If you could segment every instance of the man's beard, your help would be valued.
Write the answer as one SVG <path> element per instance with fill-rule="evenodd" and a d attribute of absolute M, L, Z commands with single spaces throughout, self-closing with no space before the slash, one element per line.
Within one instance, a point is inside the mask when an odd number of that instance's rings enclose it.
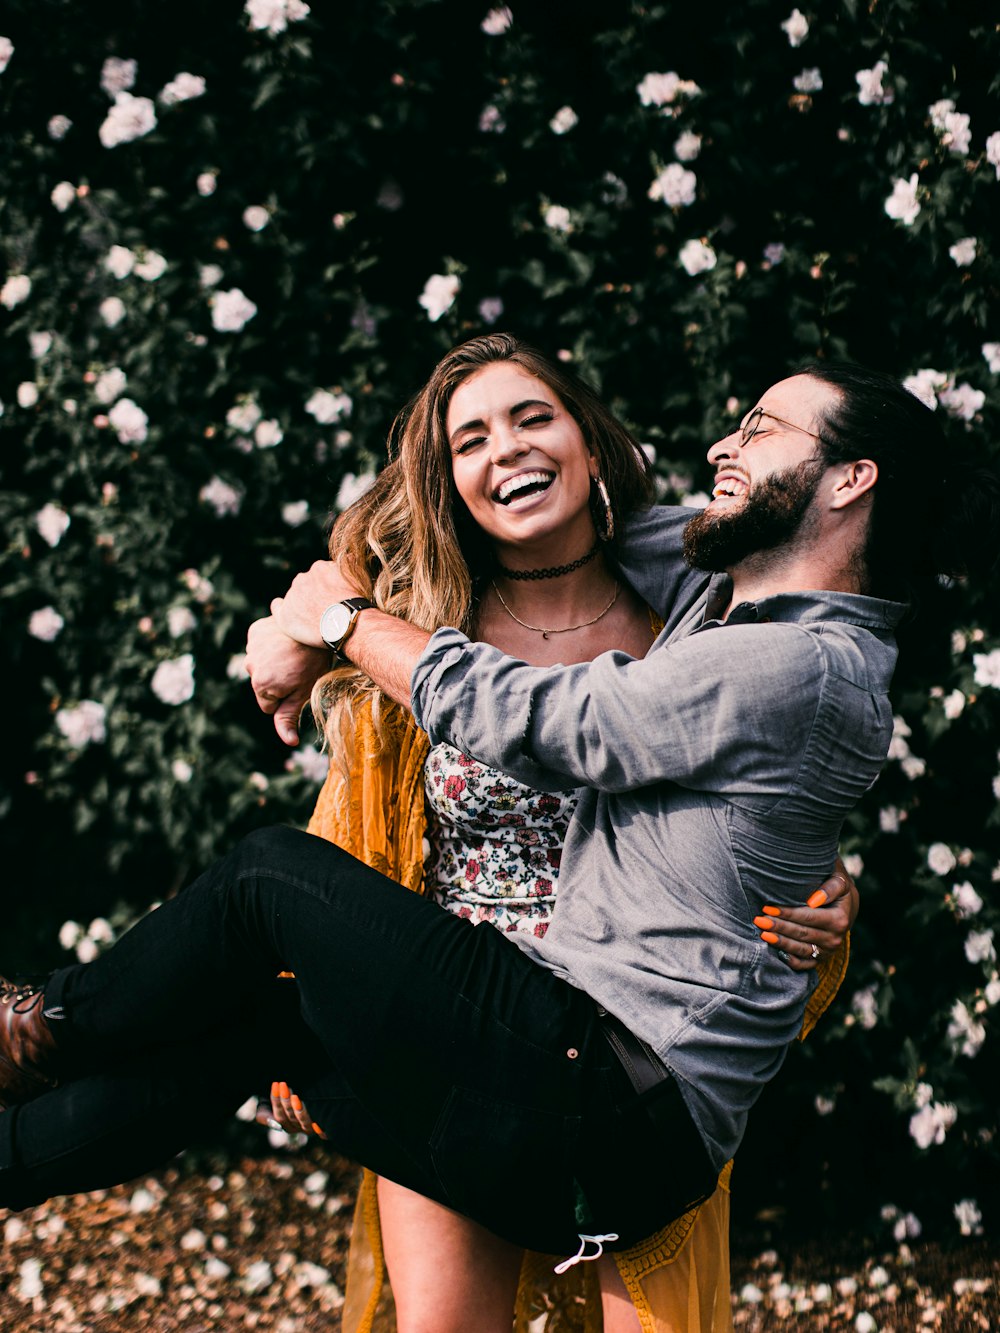
<path fill-rule="evenodd" d="M 689 566 L 706 571 L 719 572 L 731 569 L 758 552 L 772 550 L 793 540 L 798 533 L 815 494 L 819 480 L 827 465 L 823 459 L 810 459 L 751 485 L 743 502 L 731 512 L 711 513 L 706 510 L 696 515 L 686 526 L 683 536 L 683 554 Z"/>

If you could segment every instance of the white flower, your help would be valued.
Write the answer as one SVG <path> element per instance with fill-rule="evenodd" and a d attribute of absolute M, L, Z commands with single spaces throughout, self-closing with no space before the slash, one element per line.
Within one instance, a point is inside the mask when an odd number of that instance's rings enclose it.
<path fill-rule="evenodd" d="M 233 429 L 240 432 L 249 432 L 260 421 L 262 414 L 261 409 L 252 398 L 244 398 L 228 411 L 226 417 L 227 424 Z"/>
<path fill-rule="evenodd" d="M 132 141 L 147 134 L 154 129 L 157 123 L 154 105 L 150 98 L 134 97 L 126 92 L 120 92 L 98 132 L 102 145 L 107 148 Z"/>
<path fill-rule="evenodd" d="M 930 368 L 924 368 L 905 378 L 902 383 L 904 388 L 919 399 L 932 410 L 937 410 L 937 392 L 949 385 L 949 376 Z"/>
<path fill-rule="evenodd" d="M 486 35 L 493 36 L 500 35 L 509 29 L 513 20 L 512 10 L 506 6 L 500 6 L 489 10 L 479 27 Z"/>
<path fill-rule="evenodd" d="M 563 135 L 576 126 L 579 119 L 577 114 L 569 105 L 560 108 L 549 122 L 549 126 L 554 134 Z"/>
<path fill-rule="evenodd" d="M 133 59 L 123 59 L 115 57 L 109 57 L 104 61 L 100 78 L 100 86 L 105 93 L 113 99 L 121 92 L 134 86 L 137 74 L 137 61 Z"/>
<path fill-rule="evenodd" d="M 281 515 L 284 522 L 291 527 L 301 526 L 309 517 L 309 503 L 306 499 L 295 502 L 289 502 L 282 506 Z"/>
<path fill-rule="evenodd" d="M 805 16 L 795 7 L 788 19 L 781 23 L 781 27 L 786 33 L 791 47 L 798 47 L 803 42 L 809 31 L 809 25 Z"/>
<path fill-rule="evenodd" d="M 894 1239 L 900 1242 L 919 1237 L 922 1231 L 922 1226 L 918 1218 L 911 1211 L 897 1220 L 893 1229 Z"/>
<path fill-rule="evenodd" d="M 240 1284 L 245 1291 L 252 1294 L 262 1290 L 270 1286 L 273 1280 L 273 1272 L 269 1263 L 263 1259 L 251 1264 Z"/>
<path fill-rule="evenodd" d="M 490 325 L 495 324 L 505 310 L 502 299 L 498 297 L 487 297 L 480 302 L 477 309 L 481 319 L 485 324 Z"/>
<path fill-rule="evenodd" d="M 891 196 L 885 201 L 884 210 L 889 217 L 902 222 L 906 225 L 912 225 L 920 211 L 920 205 L 917 201 L 917 192 L 918 174 L 913 172 L 908 181 L 896 178 Z"/>
<path fill-rule="evenodd" d="M 957 266 L 970 266 L 976 257 L 977 243 L 976 237 L 965 237 L 949 247 L 949 254 Z"/>
<path fill-rule="evenodd" d="M 214 594 L 214 584 L 194 569 L 186 569 L 181 577 L 184 584 L 199 603 L 207 603 Z"/>
<path fill-rule="evenodd" d="M 861 1027 L 868 1030 L 877 1025 L 879 1017 L 876 998 L 876 986 L 873 984 L 856 991 L 851 1000 L 851 1008 Z"/>
<path fill-rule="evenodd" d="M 97 943 L 107 944 L 114 941 L 114 932 L 109 921 L 103 917 L 93 919 L 87 929 L 87 936 Z"/>
<path fill-rule="evenodd" d="M 664 73 L 649 72 L 637 87 L 637 92 L 642 105 L 664 106 L 673 103 L 679 95 L 694 96 L 701 92 L 697 84 L 691 81 L 680 79 L 676 72 L 671 71 Z"/>
<path fill-rule="evenodd" d="M 942 877 L 950 874 L 957 864 L 957 860 L 953 852 L 946 844 L 938 842 L 933 844 L 928 848 L 927 863 L 933 873 Z"/>
<path fill-rule="evenodd" d="M 283 440 L 283 432 L 277 419 L 261 420 L 254 429 L 254 441 L 257 448 L 262 449 L 274 447 Z"/>
<path fill-rule="evenodd" d="M 171 771 L 175 780 L 180 783 L 186 783 L 190 781 L 193 776 L 194 771 L 192 766 L 185 760 L 178 758 L 173 761 L 171 767 Z"/>
<path fill-rule="evenodd" d="M 35 525 L 36 529 L 46 542 L 53 548 L 57 545 L 70 525 L 70 516 L 62 509 L 51 503 L 47 503 L 35 516 Z"/>
<path fill-rule="evenodd" d="M 846 871 L 851 877 L 856 880 L 862 875 L 864 868 L 863 858 L 857 853 L 844 855 L 842 858 Z"/>
<path fill-rule="evenodd" d="M 572 229 L 572 221 L 569 209 L 561 205 L 551 204 L 543 209 L 543 220 L 546 227 L 555 232 L 566 233 Z"/>
<path fill-rule="evenodd" d="M 677 138 L 674 144 L 674 153 L 677 159 L 682 162 L 687 162 L 695 160 L 701 151 L 702 136 L 690 131 L 686 131 Z"/>
<path fill-rule="evenodd" d="M 5 70 L 15 50 L 13 44 L 9 38 L 4 36 L 0 38 L 0 74 Z"/>
<path fill-rule="evenodd" d="M 300 0 L 248 0 L 243 9 L 250 19 L 250 28 L 256 30 L 266 30 L 273 34 L 284 31 L 289 23 L 300 21 L 309 14 L 311 8 Z"/>
<path fill-rule="evenodd" d="M 189 607 L 181 605 L 169 608 L 167 614 L 168 629 L 171 637 L 176 638 L 195 629 L 198 621 Z"/>
<path fill-rule="evenodd" d="M 135 264 L 134 271 L 137 276 L 146 281 L 154 281 L 160 277 L 166 269 L 167 261 L 162 255 L 154 251 L 147 251 L 144 257 Z"/>
<path fill-rule="evenodd" d="M 41 1261 L 37 1258 L 29 1258 L 21 1262 L 18 1268 L 18 1286 L 16 1290 L 17 1297 L 23 1302 L 33 1302 L 41 1298 L 44 1289 L 41 1276 L 42 1270 Z M 2 59 L 2 47 L 0 47 L 0 59 Z"/>
<path fill-rule="evenodd" d="M 234 680 L 245 680 L 246 676 L 246 655 L 242 651 L 231 655 L 226 666 L 226 672 L 227 678 Z"/>
<path fill-rule="evenodd" d="M 93 392 L 98 401 L 104 404 L 108 404 L 112 402 L 122 394 L 127 384 L 127 377 L 124 371 L 117 367 L 111 367 L 100 375 L 94 383 Z"/>
<path fill-rule="evenodd" d="M 981 348 L 982 355 L 987 362 L 989 370 L 995 374 L 1000 373 L 1000 342 L 983 344 Z"/>
<path fill-rule="evenodd" d="M 247 228 L 254 232 L 259 232 L 267 226 L 270 220 L 270 213 L 263 205 L 249 205 L 242 214 L 242 221 Z"/>
<path fill-rule="evenodd" d="M 347 508 L 363 495 L 375 481 L 375 473 L 369 471 L 357 475 L 349 472 L 343 476 L 334 503 L 334 509 L 339 512 Z"/>
<path fill-rule="evenodd" d="M 82 700 L 78 704 L 58 710 L 55 716 L 56 726 L 73 749 L 83 749 L 87 744 L 103 742 L 106 738 L 106 711 L 103 705 L 93 700 Z"/>
<path fill-rule="evenodd" d="M 28 336 L 31 357 L 36 360 L 40 359 L 48 353 L 53 343 L 53 335 L 50 331 L 30 332 Z"/>
<path fill-rule="evenodd" d="M 940 132 L 942 144 L 947 147 L 952 154 L 959 155 L 967 155 L 971 145 L 971 132 L 969 115 L 952 111 L 945 114 Z"/>
<path fill-rule="evenodd" d="M 984 989 L 984 997 L 988 1005 L 992 1006 L 1000 1002 L 1000 974 L 994 972 L 990 980 Z"/>
<path fill-rule="evenodd" d="M 953 885 L 952 896 L 957 915 L 961 918 L 966 918 L 978 914 L 983 905 L 983 900 L 969 882 Z"/>
<path fill-rule="evenodd" d="M 928 114 L 935 130 L 941 132 L 945 127 L 946 117 L 955 110 L 955 102 L 951 99 L 942 99 L 932 104 L 928 109 Z"/>
<path fill-rule="evenodd" d="M 493 104 L 485 104 L 481 111 L 478 122 L 479 131 L 485 133 L 503 133 L 506 128 L 506 124 L 498 107 Z"/>
<path fill-rule="evenodd" d="M 238 288 L 233 288 L 227 291 L 214 292 L 210 298 L 212 323 L 216 330 L 222 332 L 238 332 L 257 314 L 257 306 Z"/>
<path fill-rule="evenodd" d="M 215 172 L 204 172 L 199 174 L 196 180 L 196 188 L 199 195 L 203 197 L 209 197 L 214 193 L 217 187 L 217 177 Z"/>
<path fill-rule="evenodd" d="M 215 476 L 199 490 L 199 499 L 212 507 L 218 517 L 238 514 L 243 496 L 240 490 L 224 481 L 219 476 Z"/>
<path fill-rule="evenodd" d="M 19 406 L 25 409 L 35 406 L 38 400 L 39 395 L 37 385 L 30 381 L 24 381 L 17 386 L 16 395 Z"/>
<path fill-rule="evenodd" d="M 682 266 L 691 277 L 714 268 L 717 262 L 717 257 L 713 248 L 705 241 L 698 239 L 691 239 L 684 244 L 679 253 L 679 259 Z"/>
<path fill-rule="evenodd" d="M 0 289 L 0 303 L 8 309 L 12 309 L 26 299 L 31 290 L 31 280 L 27 275 L 17 274 L 8 278 Z"/>
<path fill-rule="evenodd" d="M 858 100 L 861 105 L 887 105 L 892 103 L 894 99 L 894 91 L 883 88 L 883 79 L 889 67 L 885 61 L 879 60 L 872 69 L 856 71 L 855 78 L 859 88 L 858 95 Z"/>
<path fill-rule="evenodd" d="M 760 1303 L 764 1298 L 764 1294 L 759 1287 L 747 1282 L 740 1290 L 739 1295 L 739 1299 L 742 1303 L 751 1305 Z"/>
<path fill-rule="evenodd" d="M 109 422 L 116 432 L 121 443 L 143 442 L 148 436 L 148 415 L 130 398 L 121 398 L 108 413 Z"/>
<path fill-rule="evenodd" d="M 965 942 L 964 949 L 965 955 L 968 961 L 973 964 L 986 961 L 995 961 L 996 957 L 994 942 L 994 932 L 992 928 L 981 931 L 970 931 Z"/>
<path fill-rule="evenodd" d="M 59 212 L 65 212 L 76 197 L 76 189 L 69 181 L 60 181 L 53 189 L 50 195 L 50 201 Z"/>
<path fill-rule="evenodd" d="M 950 414 L 966 421 L 971 421 L 977 412 L 982 408 L 985 402 L 985 395 L 983 391 L 974 389 L 967 382 L 942 389 L 938 396 L 940 402 Z"/>
<path fill-rule="evenodd" d="M 73 122 L 66 116 L 61 114 L 57 114 L 49 119 L 47 126 L 47 132 L 50 138 L 56 141 L 63 139 L 72 126 Z"/>
<path fill-rule="evenodd" d="M 857 1333 L 877 1333 L 877 1324 L 873 1316 L 868 1311 L 863 1311 L 856 1316 L 854 1327 Z"/>
<path fill-rule="evenodd" d="M 134 267 L 136 257 L 133 251 L 126 247 L 118 245 L 113 245 L 105 257 L 103 263 L 105 269 L 118 279 L 123 279 L 131 273 Z"/>
<path fill-rule="evenodd" d="M 29 618 L 28 631 L 30 635 L 44 642 L 53 642 L 65 624 L 63 617 L 51 606 L 47 606 L 34 611 Z"/>
<path fill-rule="evenodd" d="M 291 772 L 299 771 L 306 777 L 318 783 L 324 782 L 329 772 L 329 761 L 328 757 L 311 745 L 305 745 L 296 750 L 286 762 L 286 769 Z"/>
<path fill-rule="evenodd" d="M 995 169 L 997 179 L 1000 179 L 1000 130 L 989 135 L 985 143 L 985 151 L 986 159 Z"/>
<path fill-rule="evenodd" d="M 974 677 L 976 684 L 982 687 L 1000 688 L 1000 647 L 985 654 L 974 654 L 973 658 L 974 670 Z"/>
<path fill-rule="evenodd" d="M 954 689 L 942 700 L 942 707 L 945 717 L 949 720 L 956 720 L 963 712 L 966 702 L 966 697 L 960 689 Z"/>
<path fill-rule="evenodd" d="M 425 309 L 430 320 L 437 321 L 451 308 L 461 287 L 460 279 L 454 275 L 433 274 L 426 282 L 422 293 L 417 302 Z"/>
<path fill-rule="evenodd" d="M 107 327 L 113 328 L 125 318 L 127 312 L 123 301 L 117 295 L 105 299 L 99 306 L 99 315 Z"/>
<path fill-rule="evenodd" d="M 177 658 L 164 661 L 158 665 L 151 679 L 151 688 L 155 695 L 164 703 L 175 706 L 179 705 L 189 700 L 195 692 L 194 671 L 194 660 L 192 654 L 188 653 Z"/>
<path fill-rule="evenodd" d="M 952 1007 L 951 1018 L 946 1034 L 963 1056 L 971 1058 L 977 1054 L 986 1038 L 986 1029 L 984 1024 L 976 1020 L 962 1001 L 956 1000 Z"/>
<path fill-rule="evenodd" d="M 671 163 L 657 175 L 648 190 L 648 197 L 653 200 L 661 200 L 669 207 L 688 206 L 694 202 L 696 194 L 697 176 L 678 163 Z"/>
<path fill-rule="evenodd" d="M 204 78 L 187 72 L 181 72 L 159 92 L 158 99 L 165 105 L 172 105 L 204 95 L 206 87 L 206 82 Z"/>
<path fill-rule="evenodd" d="M 902 759 L 901 766 L 902 770 L 906 777 L 912 781 L 924 775 L 926 771 L 926 761 L 914 755 L 910 754 Z"/>
<path fill-rule="evenodd" d="M 77 922 L 70 920 L 61 925 L 58 936 L 60 946 L 65 950 L 73 950 L 84 932 L 82 926 Z"/>
<path fill-rule="evenodd" d="M 821 72 L 818 67 L 810 67 L 802 70 L 798 75 L 793 78 L 793 86 L 799 93 L 809 93 L 821 91 L 823 87 L 823 82 Z"/>
<path fill-rule="evenodd" d="M 337 393 L 317 388 L 306 402 L 305 409 L 318 423 L 325 425 L 337 422 L 350 414 L 352 407 L 352 399 L 346 394 L 341 392 Z"/>
<path fill-rule="evenodd" d="M 943 1143 L 948 1129 L 953 1125 L 957 1117 L 957 1110 L 952 1104 L 927 1103 L 911 1117 L 909 1124 L 909 1133 L 920 1148 L 925 1149 L 933 1145 L 939 1145 Z"/>
<path fill-rule="evenodd" d="M 818 1115 L 825 1116 L 831 1114 L 836 1109 L 836 1104 L 834 1099 L 818 1094 L 814 1100 L 814 1107 Z"/>
<path fill-rule="evenodd" d="M 220 265 L 212 264 L 200 266 L 199 271 L 199 283 L 204 288 L 209 288 L 214 286 L 223 278 L 223 270 Z"/>
<path fill-rule="evenodd" d="M 965 1236 L 982 1234 L 982 1215 L 976 1201 L 972 1199 L 964 1199 L 954 1205 L 953 1212 L 960 1228 L 960 1233 Z"/>

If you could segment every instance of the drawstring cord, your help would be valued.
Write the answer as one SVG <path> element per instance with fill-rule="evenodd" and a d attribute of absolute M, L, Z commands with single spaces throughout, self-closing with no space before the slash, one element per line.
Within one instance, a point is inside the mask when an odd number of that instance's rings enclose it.
<path fill-rule="evenodd" d="M 602 1235 L 586 1235 L 578 1232 L 581 1244 L 578 1253 L 556 1265 L 554 1269 L 555 1274 L 560 1275 L 578 1263 L 599 1259 L 604 1254 L 604 1242 L 613 1242 L 619 1239 L 618 1233 L 609 1233 Z M 585 1252 L 588 1242 L 596 1245 L 596 1253 L 586 1254 Z"/>

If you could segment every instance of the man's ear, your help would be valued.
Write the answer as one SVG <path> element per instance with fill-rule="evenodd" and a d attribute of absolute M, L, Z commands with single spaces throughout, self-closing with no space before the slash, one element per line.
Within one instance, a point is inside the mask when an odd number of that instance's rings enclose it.
<path fill-rule="evenodd" d="M 866 497 L 871 498 L 871 492 L 878 480 L 878 465 L 867 458 L 850 462 L 844 466 L 839 480 L 835 483 L 831 500 L 831 509 L 841 509 Z"/>

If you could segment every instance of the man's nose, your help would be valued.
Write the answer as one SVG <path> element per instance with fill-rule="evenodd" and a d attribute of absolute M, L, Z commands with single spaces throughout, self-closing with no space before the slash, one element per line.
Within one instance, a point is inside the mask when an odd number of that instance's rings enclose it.
<path fill-rule="evenodd" d="M 735 429 L 710 447 L 707 454 L 708 461 L 713 465 L 727 459 L 731 459 L 739 456 L 741 445 L 741 438 L 739 430 Z"/>

